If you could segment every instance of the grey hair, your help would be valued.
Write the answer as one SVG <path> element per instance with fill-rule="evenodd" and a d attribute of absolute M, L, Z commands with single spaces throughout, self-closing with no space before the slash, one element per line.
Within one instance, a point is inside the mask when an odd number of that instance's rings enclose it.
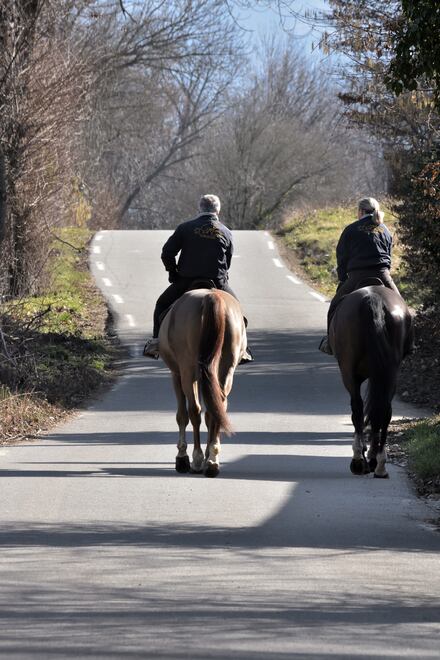
<path fill-rule="evenodd" d="M 203 212 L 219 214 L 221 207 L 220 201 L 217 195 L 206 194 L 208 195 L 204 195 L 200 198 L 199 207 L 200 211 Z"/>
<path fill-rule="evenodd" d="M 358 203 L 358 209 L 366 214 L 372 214 L 373 220 L 377 225 L 381 224 L 383 220 L 384 214 L 380 209 L 380 204 L 375 198 L 369 197 L 361 199 Z"/>

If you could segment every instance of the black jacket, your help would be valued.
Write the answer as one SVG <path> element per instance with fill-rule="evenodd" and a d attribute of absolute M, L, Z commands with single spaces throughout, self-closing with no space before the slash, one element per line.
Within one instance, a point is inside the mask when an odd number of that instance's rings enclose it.
<path fill-rule="evenodd" d="M 220 222 L 215 214 L 204 213 L 196 218 L 183 223 L 178 226 L 173 234 L 167 241 L 163 247 L 161 257 L 167 271 L 171 273 L 177 271 L 179 276 L 187 278 L 206 278 L 226 282 L 233 252 L 232 234 L 229 229 Z M 176 267 L 176 256 L 180 251 L 180 256 Z"/>
<path fill-rule="evenodd" d="M 343 282 L 350 271 L 374 268 L 391 268 L 392 237 L 386 226 L 382 223 L 378 225 L 373 222 L 372 215 L 367 215 L 347 226 L 342 232 L 336 250 L 338 279 Z"/>

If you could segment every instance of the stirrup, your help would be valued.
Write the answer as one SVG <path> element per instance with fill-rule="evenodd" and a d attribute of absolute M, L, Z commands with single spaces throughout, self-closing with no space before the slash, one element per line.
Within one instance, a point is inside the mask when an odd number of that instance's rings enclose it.
<path fill-rule="evenodd" d="M 323 337 L 318 347 L 320 351 L 328 355 L 333 355 L 333 353 L 329 343 L 328 337 L 326 336 L 324 337 Z"/>
<path fill-rule="evenodd" d="M 238 364 L 239 365 L 246 364 L 254 361 L 254 358 L 252 353 L 249 347 L 247 347 L 241 359 Z"/>
<path fill-rule="evenodd" d="M 157 338 L 151 338 L 153 339 L 148 339 L 143 349 L 143 356 L 153 359 L 158 360 L 160 356 L 159 353 L 159 343 Z"/>

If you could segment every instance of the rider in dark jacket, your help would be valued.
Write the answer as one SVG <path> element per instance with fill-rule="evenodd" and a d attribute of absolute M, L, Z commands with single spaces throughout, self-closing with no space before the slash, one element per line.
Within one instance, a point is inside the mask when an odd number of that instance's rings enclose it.
<path fill-rule="evenodd" d="M 333 316 L 342 297 L 359 288 L 367 278 L 375 278 L 381 280 L 384 285 L 400 294 L 390 274 L 392 243 L 392 237 L 388 229 L 383 223 L 383 214 L 377 201 L 373 198 L 363 198 L 358 205 L 358 220 L 349 225 L 343 230 L 336 248 L 337 266 L 337 271 L 339 282 L 337 290 L 328 310 L 327 333 Z M 326 335 L 320 343 L 319 349 L 328 354 L 333 355 Z"/>
<path fill-rule="evenodd" d="M 162 315 L 176 300 L 192 287 L 194 280 L 212 280 L 217 288 L 227 292 L 237 298 L 228 283 L 228 271 L 230 267 L 233 251 L 232 232 L 219 221 L 220 201 L 216 195 L 206 195 L 201 198 L 199 205 L 200 213 L 195 219 L 187 221 L 179 225 L 163 246 L 161 258 L 168 273 L 171 284 L 159 298 L 154 311 L 153 338 L 147 341 L 144 350 L 144 355 L 155 359 L 159 358 L 158 347 L 158 337 Z M 251 355 L 248 360 L 246 356 L 242 361 L 251 361 Z M 180 256 L 176 264 L 176 258 L 180 251 Z"/>

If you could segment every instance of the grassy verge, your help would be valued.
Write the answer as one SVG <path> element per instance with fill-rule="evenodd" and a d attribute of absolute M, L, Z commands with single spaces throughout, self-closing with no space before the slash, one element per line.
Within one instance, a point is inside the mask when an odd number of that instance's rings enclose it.
<path fill-rule="evenodd" d="M 112 378 L 111 364 L 116 350 L 107 333 L 108 314 L 106 305 L 93 283 L 87 264 L 87 247 L 92 233 L 82 228 L 66 228 L 58 232 L 59 240 L 55 239 L 47 269 L 49 284 L 41 295 L 10 301 L 1 305 L 2 346 L 0 356 L 0 443 L 28 436 L 48 428 Z"/>
<path fill-rule="evenodd" d="M 423 479 L 437 479 L 440 493 L 440 414 L 431 418 L 417 422 L 407 434 L 407 443 L 409 463 L 411 469 Z"/>
<path fill-rule="evenodd" d="M 298 212 L 289 217 L 278 231 L 277 235 L 285 248 L 294 252 L 300 266 L 309 281 L 329 297 L 333 296 L 337 283 L 335 250 L 340 235 L 345 226 L 357 219 L 356 206 L 311 210 Z M 396 219 L 387 206 L 383 205 L 385 216 L 384 221 L 392 232 L 394 241 L 393 260 L 393 276 L 398 286 L 406 298 L 414 303 L 414 294 L 405 278 L 404 266 L 401 259 L 402 251 L 396 231 Z"/>

